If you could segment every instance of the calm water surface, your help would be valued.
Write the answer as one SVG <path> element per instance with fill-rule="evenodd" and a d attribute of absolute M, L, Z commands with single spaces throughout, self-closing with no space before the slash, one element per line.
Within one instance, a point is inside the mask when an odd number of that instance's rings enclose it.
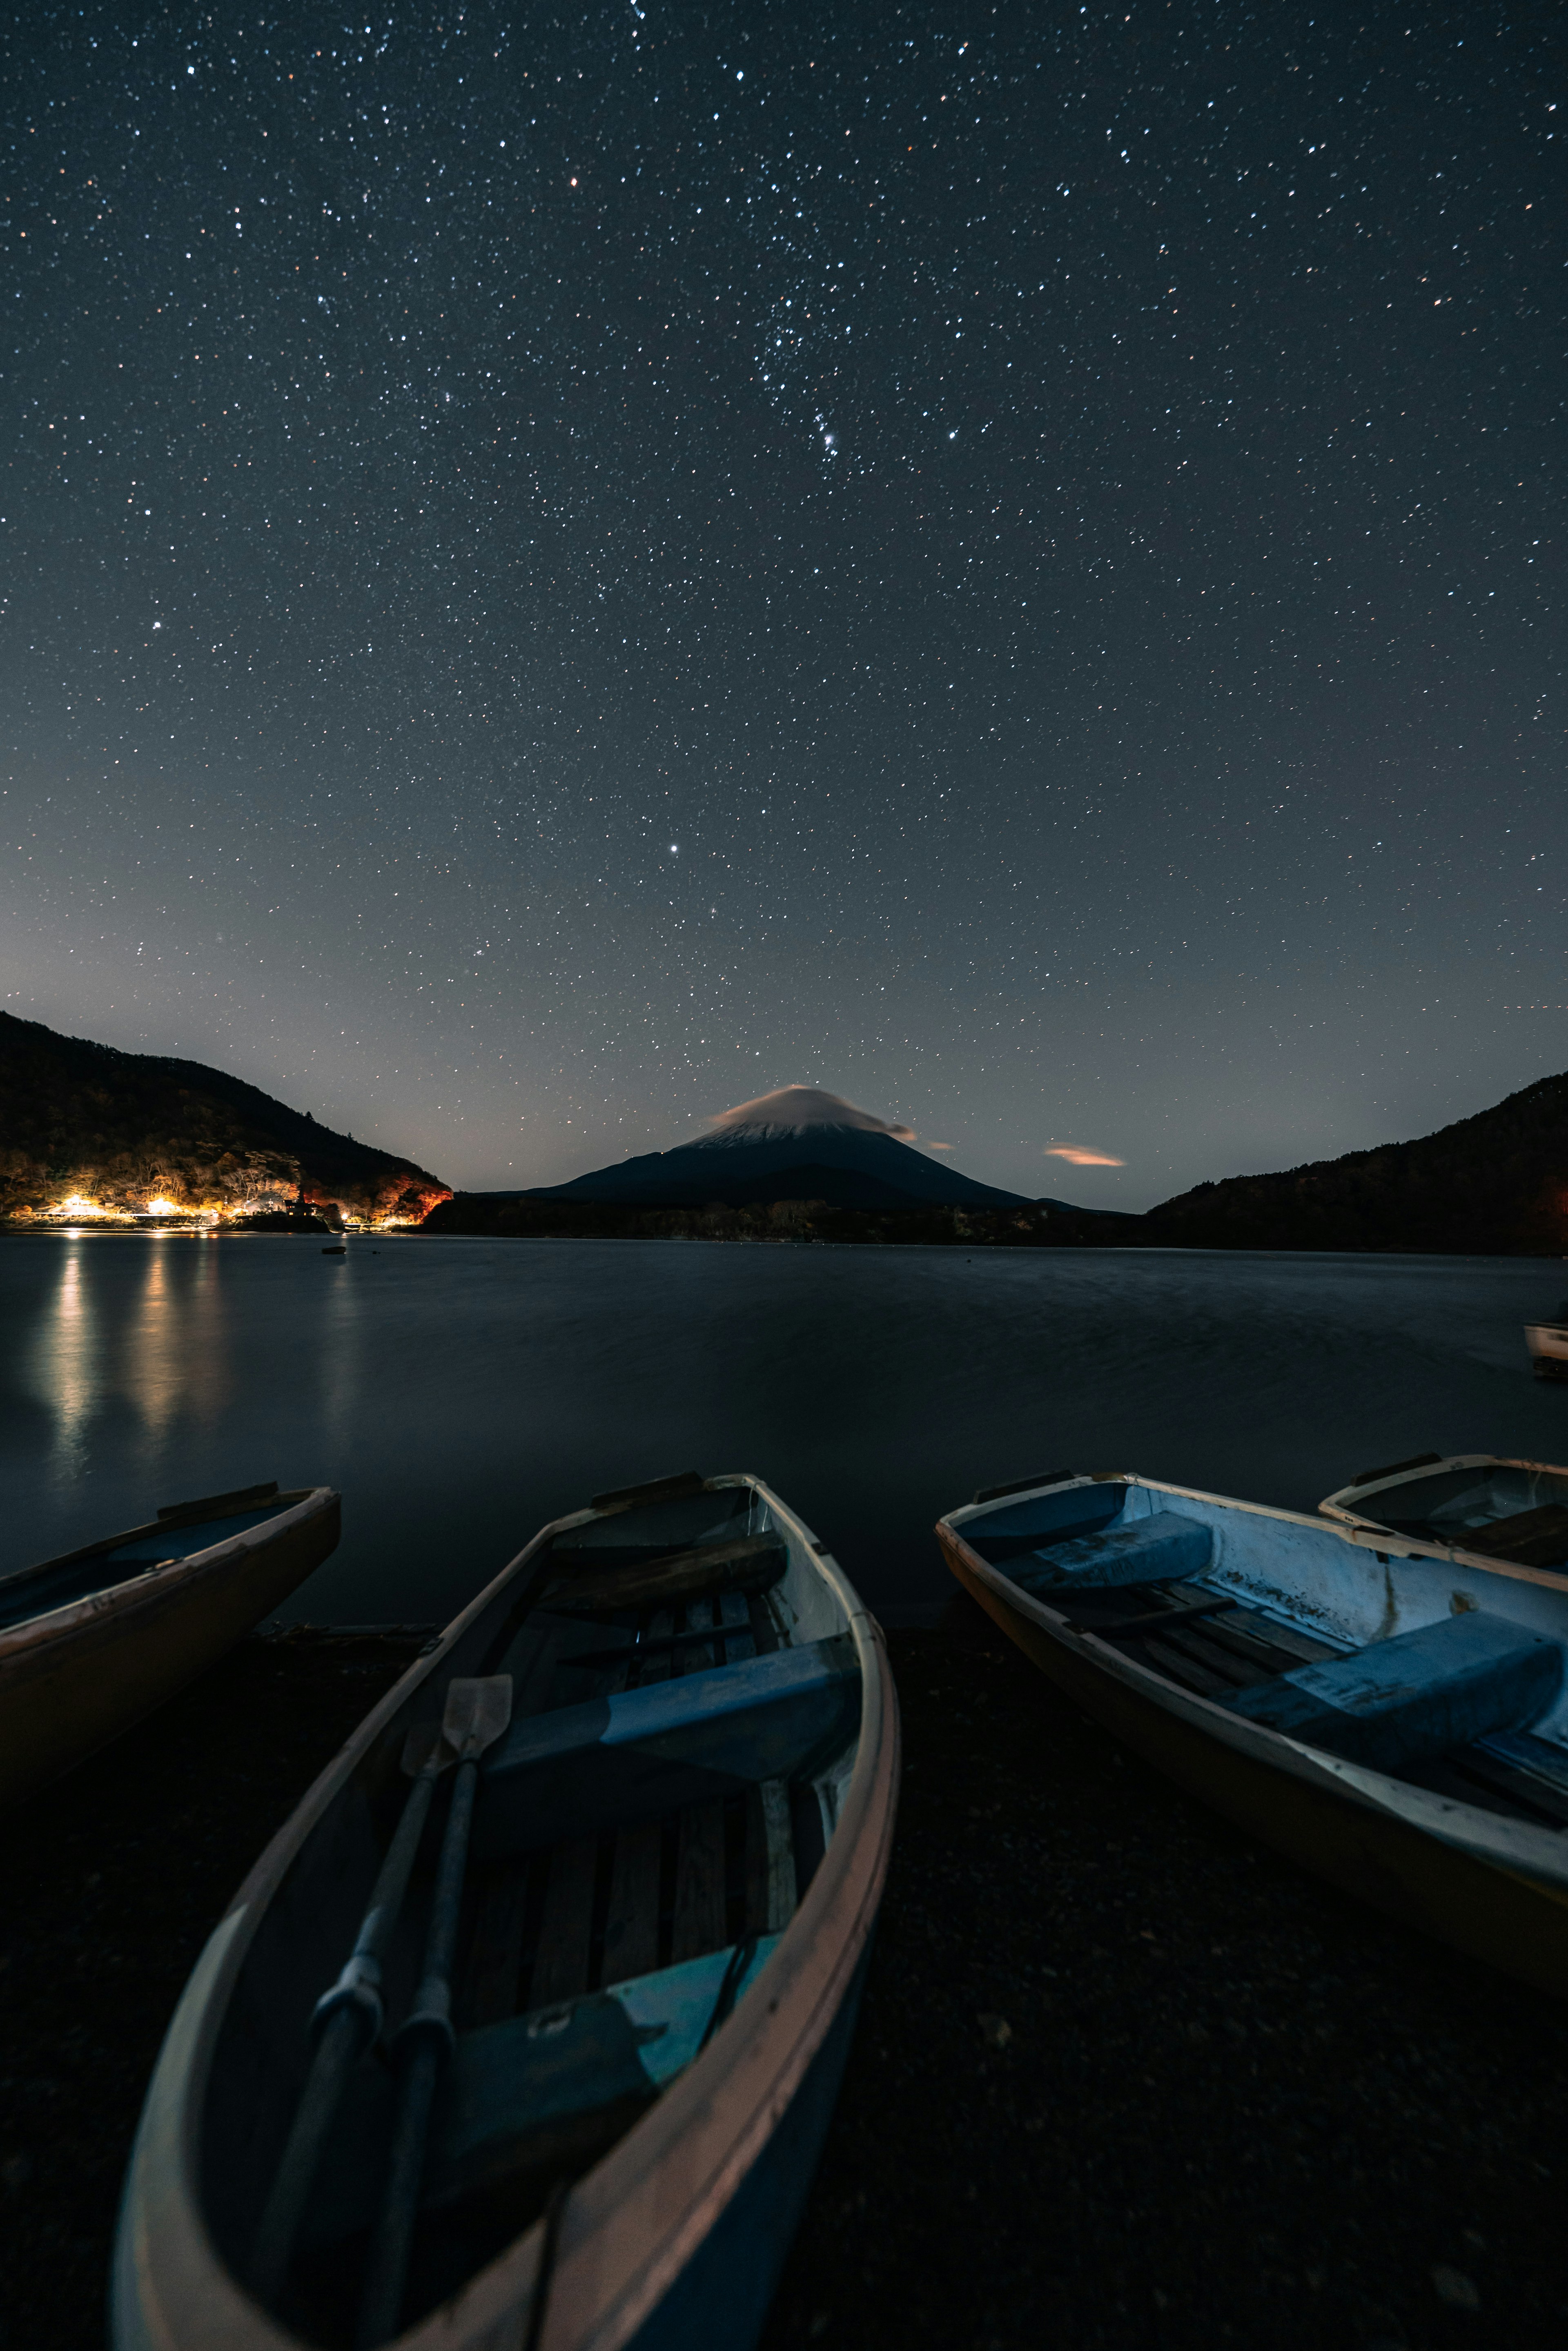
<path fill-rule="evenodd" d="M 1531 1379 L 1521 1329 L 1568 1292 L 1560 1261 L 1144 1252 L 998 1251 L 622 1242 L 352 1241 L 341 1260 L 308 1238 L 40 1234 L 0 1239 L 0 1459 L 5 1497 L 0 1570 L 151 1517 L 158 1504 L 257 1481 L 338 1486 L 344 1498 L 344 1541 L 285 1613 L 319 1621 L 444 1620 L 510 1558 L 537 1526 L 602 1489 L 687 1468 L 758 1471 L 826 1538 L 869 1599 L 895 1619 L 946 1596 L 931 1522 L 978 1486 L 1061 1467 L 1127 1468 L 1305 1510 L 1359 1468 L 1424 1450 L 1491 1450 L 1568 1462 L 1568 1390 Z"/>

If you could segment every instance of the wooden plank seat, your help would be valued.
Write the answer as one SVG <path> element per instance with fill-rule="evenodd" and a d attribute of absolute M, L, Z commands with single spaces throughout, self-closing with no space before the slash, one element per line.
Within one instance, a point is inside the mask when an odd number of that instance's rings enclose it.
<path fill-rule="evenodd" d="M 1479 1527 L 1469 1527 L 1441 1537 L 1468 1551 L 1522 1565 L 1554 1567 L 1568 1563 L 1568 1506 L 1553 1503 L 1514 1513 Z"/>
<path fill-rule="evenodd" d="M 612 2145 L 688 2064 L 753 1981 L 779 1940 L 767 1934 L 578 1998 L 551 2003 L 460 2035 L 437 2095 L 421 2202 L 426 2212 L 473 2200 L 506 2207 L 508 2220 L 524 2225 L 558 2178 L 577 2174 Z M 338 2242 L 367 2228 L 373 2217 L 396 2094 L 391 2070 L 367 2062 L 358 2070 L 339 2121 L 332 2164 L 324 2170 L 307 2222 L 306 2247 Z"/>
<path fill-rule="evenodd" d="M 1561 1687 L 1566 1654 L 1562 1644 L 1490 1613 L 1471 1612 L 1377 1643 L 1345 1656 L 1302 1666 L 1258 1687 L 1238 1691 L 1226 1701 L 1236 1712 L 1288 1736 L 1384 1771 L 1399 1773 L 1494 1733 L 1517 1729 L 1544 1713 Z"/>
<path fill-rule="evenodd" d="M 788 1562 L 786 1546 L 775 1531 L 701 1546 L 600 1573 L 581 1572 L 548 1594 L 546 1604 L 552 1613 L 607 1616 L 653 1607 L 673 1605 L 725 1590 L 745 1593 L 765 1592 L 781 1578 Z"/>
<path fill-rule="evenodd" d="M 490 1754 L 481 1774 L 472 1846 L 476 1861 L 524 1852 L 744 1792 L 770 1780 L 809 1777 L 813 1759 L 837 1751 L 856 1732 L 861 1683 L 852 1641 L 842 1635 L 741 1660 L 719 1672 L 697 1672 L 516 1720 Z"/>
<path fill-rule="evenodd" d="M 1040 1597 L 1076 1586 L 1139 1585 L 1156 1580 L 1198 1576 L 1207 1568 L 1214 1542 L 1210 1529 L 1175 1511 L 1161 1511 L 1093 1533 L 1052 1541 L 1030 1554 L 1008 1561 L 1006 1573 L 1025 1590 Z"/>
<path fill-rule="evenodd" d="M 716 1602 L 695 1602 L 684 1611 L 685 1621 L 683 1630 L 674 1631 L 668 1612 L 660 1612 L 664 1622 L 652 1615 L 647 1626 L 626 1631 L 620 1638 L 561 1656 L 560 1666 L 580 1671 L 601 1672 L 618 1665 L 638 1668 L 628 1687 L 645 1677 L 644 1669 L 651 1656 L 662 1651 L 682 1653 L 677 1669 L 693 1670 L 684 1660 L 698 1644 L 713 1651 L 716 1626 L 723 1635 L 723 1656 L 704 1659 L 704 1669 L 715 1664 L 736 1663 L 757 1653 L 757 1642 L 751 1625 L 747 1595 L 733 1589 L 721 1593 Z M 697 1613 L 706 1607 L 709 1614 L 706 1625 L 699 1621 Z"/>
<path fill-rule="evenodd" d="M 500 1670 L 515 1670 L 515 1713 L 533 1715 L 717 1665 L 736 1663 L 782 1646 L 767 1596 L 727 1591 L 675 1607 L 622 1612 L 611 1618 L 570 1615 L 541 1606 L 530 1619 L 527 1646 L 521 1641 L 502 1660 Z"/>

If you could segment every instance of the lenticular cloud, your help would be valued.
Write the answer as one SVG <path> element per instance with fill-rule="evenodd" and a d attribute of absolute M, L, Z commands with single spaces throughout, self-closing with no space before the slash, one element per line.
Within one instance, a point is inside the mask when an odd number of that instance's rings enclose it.
<path fill-rule="evenodd" d="M 915 1131 L 904 1124 L 888 1123 L 827 1091 L 794 1083 L 715 1114 L 710 1123 L 716 1131 L 759 1135 L 780 1135 L 797 1134 L 814 1127 L 838 1127 L 887 1134 L 904 1143 L 916 1140 Z"/>

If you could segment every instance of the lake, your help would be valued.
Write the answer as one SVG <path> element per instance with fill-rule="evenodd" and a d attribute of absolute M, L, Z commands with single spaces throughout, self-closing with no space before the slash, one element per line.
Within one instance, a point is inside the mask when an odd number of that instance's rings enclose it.
<path fill-rule="evenodd" d="M 1532 1380 L 1521 1329 L 1568 1293 L 1568 1267 L 1557 1260 L 1147 1251 L 1015 1250 L 408 1238 L 351 1240 L 339 1259 L 310 1238 L 45 1232 L 0 1240 L 0 1467 L 6 1500 L 0 1571 L 152 1517 L 156 1505 L 264 1480 L 337 1486 L 343 1494 L 343 1543 L 284 1613 L 314 1621 L 444 1621 L 512 1557 L 538 1525 L 605 1489 L 688 1468 L 758 1471 L 800 1511 L 890 1622 L 932 1614 L 950 1588 L 930 1530 L 936 1516 L 986 1485 L 1057 1468 L 1124 1468 L 1304 1510 L 1359 1469 L 1419 1452 L 1484 1450 L 1568 1462 L 1568 1389 Z"/>

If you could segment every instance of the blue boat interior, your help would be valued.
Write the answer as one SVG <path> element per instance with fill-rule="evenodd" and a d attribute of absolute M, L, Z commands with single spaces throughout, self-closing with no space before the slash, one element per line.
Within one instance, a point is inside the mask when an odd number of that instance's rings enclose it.
<path fill-rule="evenodd" d="M 1560 1831 L 1568 1828 L 1568 1593 L 1480 1572 L 1458 1577 L 1449 1562 L 1378 1553 L 1351 1543 L 1331 1525 L 1118 1479 L 1076 1481 L 956 1515 L 956 1531 L 979 1556 L 1069 1625 L 1185 1690 L 1299 1742 L 1495 1813 Z M 1476 1472 L 1444 1472 L 1438 1501 L 1473 1503 Z M 1540 1494 L 1505 1489 L 1499 1519 L 1542 1512 Z"/>
<path fill-rule="evenodd" d="M 125 1538 L 112 1538 L 67 1557 L 20 1570 L 0 1581 L 0 1631 L 137 1579 L 168 1562 L 186 1559 L 267 1521 L 306 1496 L 308 1489 L 280 1496 L 274 1490 L 271 1499 L 255 1507 L 188 1518 L 184 1506 L 172 1506 L 165 1523 L 139 1530 Z"/>
<path fill-rule="evenodd" d="M 720 1485 L 605 1513 L 569 1530 L 469 1635 L 462 1672 L 510 1674 L 513 1716 L 480 1770 L 453 1988 L 455 2042 L 434 2113 L 404 2325 L 448 2297 L 545 2210 L 552 2192 L 596 2164 L 682 2074 L 739 2002 L 749 1999 L 826 1851 L 860 1744 L 862 1677 L 845 1614 L 810 1553 L 751 1487 Z M 259 2214 L 308 2062 L 310 2009 L 343 1961 L 409 1787 L 397 1764 L 407 1728 L 434 1703 L 416 1692 L 298 1860 L 256 1936 L 220 2040 L 209 2100 L 209 2221 L 237 2274 L 245 2277 Z M 386 1970 L 384 2033 L 352 2074 L 276 2314 L 308 2343 L 349 2344 L 383 2172 L 394 2091 L 386 2044 L 413 2001 L 442 1823 L 439 1797 Z M 673 1567 L 679 1597 L 660 1599 Z"/>
<path fill-rule="evenodd" d="M 439 2088 L 423 2190 L 424 2207 L 433 2212 L 457 2208 L 477 2196 L 509 2200 L 526 2226 L 529 2175 L 559 2161 L 589 2123 L 596 2137 L 642 2115 L 700 2053 L 715 2024 L 751 1987 L 779 1940 L 770 1934 L 557 2004 L 470 2031 L 461 2035 Z M 381 2175 L 375 2150 L 385 2144 L 394 2116 L 394 2080 L 389 2067 L 361 2067 L 339 2127 L 333 2159 L 307 2218 L 306 2244 L 328 2250 L 371 2228 Z"/>

